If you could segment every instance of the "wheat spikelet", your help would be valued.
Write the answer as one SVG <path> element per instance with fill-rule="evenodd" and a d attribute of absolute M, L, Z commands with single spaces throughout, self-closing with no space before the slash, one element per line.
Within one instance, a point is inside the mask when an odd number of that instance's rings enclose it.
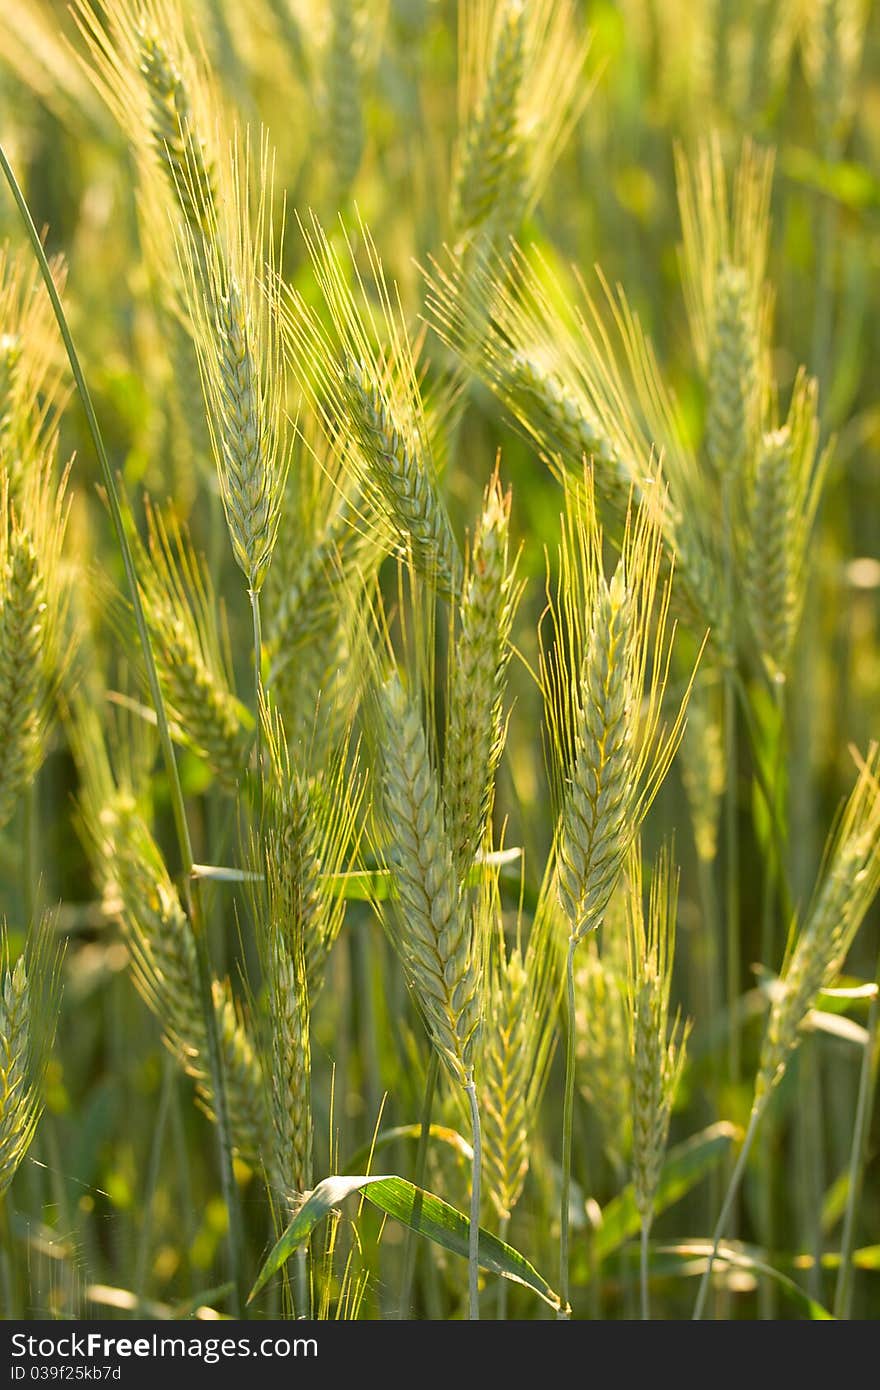
<path fill-rule="evenodd" d="M 435 263 L 429 278 L 427 309 L 437 332 L 500 397 L 559 478 L 581 474 L 585 461 L 593 467 L 595 490 L 615 527 L 622 532 L 632 494 L 648 506 L 657 489 L 656 449 L 662 449 L 670 495 L 656 512 L 662 519 L 665 548 L 679 575 L 678 591 L 699 627 L 720 627 L 724 616 L 718 600 L 720 567 L 716 545 L 704 519 L 712 513 L 703 472 L 694 451 L 680 438 L 675 401 L 663 383 L 652 347 L 621 291 L 613 295 L 603 280 L 604 311 L 581 288 L 581 301 L 565 315 L 559 306 L 573 299 L 571 288 L 540 260 L 514 248 L 506 254 L 454 259 L 447 270 Z"/>
<path fill-rule="evenodd" d="M 553 1048 L 557 986 L 554 965 L 554 935 L 552 879 L 544 883 L 526 946 L 521 915 L 517 917 L 514 943 L 507 942 L 496 877 L 486 869 L 481 886 L 479 910 L 487 917 L 484 990 L 485 1012 L 480 1037 L 478 1065 L 484 1183 L 499 1219 L 507 1221 L 520 1199 L 528 1169 Z"/>
<path fill-rule="evenodd" d="M 349 406 L 349 415 L 372 471 L 372 475 L 400 531 L 410 541 L 416 561 L 428 576 L 434 577 L 447 592 L 455 593 L 460 583 L 460 560 L 445 511 L 440 503 L 434 481 L 415 443 L 407 435 L 389 402 L 384 398 L 378 378 L 371 377 L 363 364 L 350 360 L 344 366 L 344 387 Z"/>
<path fill-rule="evenodd" d="M 311 1064 L 310 1060 L 308 991 L 305 979 L 305 965 L 300 955 L 286 943 L 280 929 L 273 927 L 267 973 L 269 1002 L 272 1020 L 272 1048 L 271 1085 L 273 1131 L 275 1143 L 272 1173 L 274 1185 L 291 1200 L 308 1191 L 312 1184 L 312 1123 L 310 1093 Z"/>
<path fill-rule="evenodd" d="M 509 637 L 518 596 L 514 573 L 509 557 L 510 494 L 503 494 L 497 474 L 486 491 L 482 513 L 473 541 L 459 609 L 461 628 L 453 650 L 444 765 L 444 795 L 447 823 L 459 872 L 465 875 L 485 837 L 492 808 L 495 775 L 503 746 L 503 701 Z"/>
<path fill-rule="evenodd" d="M 465 907 L 460 903 L 452 853 L 444 822 L 441 797 L 419 712 L 407 695 L 397 674 L 388 679 L 379 693 L 382 730 L 383 809 L 391 840 L 394 871 L 400 898 L 400 917 L 394 936 L 433 1043 L 454 1078 L 464 1085 L 472 1070 L 480 1017 L 479 975 L 472 934 Z"/>
<path fill-rule="evenodd" d="M 67 602 L 59 573 L 59 560 L 67 516 L 65 496 L 66 473 L 58 485 L 53 481 L 51 456 L 25 478 L 20 507 L 12 508 L 7 477 L 0 482 L 0 731 L 0 827 L 7 823 L 14 812 L 18 797 L 39 770 L 45 751 L 45 734 L 52 693 L 60 673 L 58 635 Z"/>
<path fill-rule="evenodd" d="M 665 1154 L 672 1107 L 683 1069 L 689 1027 L 677 1014 L 669 1026 L 669 1008 L 674 954 L 678 883 L 667 852 L 662 852 L 653 870 L 646 924 L 642 899 L 641 852 L 636 846 L 630 857 L 628 905 L 628 943 L 627 1002 L 631 1058 L 632 1168 L 636 1205 L 644 1226 L 649 1226 Z"/>
<path fill-rule="evenodd" d="M 581 489 L 568 487 L 558 596 L 551 605 L 557 641 L 543 660 L 543 679 L 552 741 L 560 783 L 560 812 L 556 850 L 560 895 L 573 943 L 599 925 L 619 877 L 628 848 L 680 741 L 687 694 L 670 729 L 660 726 L 660 711 L 672 647 L 665 632 L 670 588 L 658 592 L 662 529 L 654 509 L 641 508 L 628 527 L 621 558 L 610 582 L 603 575 L 600 538 L 589 472 Z"/>
<path fill-rule="evenodd" d="M 77 697 L 68 722 L 68 733 L 81 778 L 77 827 L 88 851 L 107 914 L 120 919 L 131 954 L 135 985 L 161 1026 L 165 1043 L 194 1081 L 203 1106 L 212 1114 L 212 1099 L 204 1018 L 198 1006 L 198 973 L 191 925 L 133 791 L 134 780 L 143 774 L 134 766 L 115 775 L 105 746 L 104 732 L 93 707 Z M 262 1072 L 246 1024 L 226 982 L 214 981 L 212 986 L 234 1146 L 251 1163 L 258 1163 L 267 1148 L 269 1129 Z"/>
<path fill-rule="evenodd" d="M 573 7 L 567 0 L 464 0 L 459 17 L 459 136 L 453 168 L 452 223 L 458 236 L 483 230 L 500 242 L 515 230 L 525 212 L 537 202 L 549 175 L 591 92 L 583 71 L 590 38 L 579 29 Z"/>
<path fill-rule="evenodd" d="M 750 313 L 749 286 L 746 272 L 726 262 L 720 270 L 717 282 L 713 338 L 709 365 L 706 434 L 707 455 L 718 476 L 741 476 L 745 465 L 750 462 L 755 426 L 758 367 L 756 356 L 756 326 Z"/>
<path fill-rule="evenodd" d="M 816 384 L 801 372 L 796 380 L 787 422 L 782 428 L 764 434 L 758 448 L 747 496 L 745 583 L 753 629 L 764 660 L 774 678 L 783 679 L 787 671 L 805 597 L 807 558 L 811 534 L 828 460 L 828 452 L 816 461 L 819 430 L 816 408 Z"/>
<path fill-rule="evenodd" d="M 773 161 L 771 152 L 758 150 L 747 140 L 743 144 L 730 196 L 719 139 L 714 136 L 703 141 L 690 162 L 679 148 L 676 152 L 677 191 L 683 238 L 680 252 L 683 286 L 693 346 L 698 365 L 707 378 L 718 339 L 718 319 L 723 300 L 733 325 L 740 314 L 751 325 L 751 341 L 741 349 L 764 369 L 771 300 L 765 282 L 769 233 L 769 208 Z M 738 349 L 730 353 L 731 362 L 737 360 Z M 720 281 L 728 281 L 721 291 Z"/>
<path fill-rule="evenodd" d="M 799 1043 L 801 1029 L 821 989 L 831 982 L 842 966 L 854 938 L 880 886 L 880 787 L 877 779 L 880 768 L 880 755 L 875 744 L 861 765 L 859 777 L 827 849 L 825 870 L 802 928 L 794 938 L 773 997 L 756 1080 L 754 1109 L 760 1109 L 783 1077 L 791 1055 Z"/>
<path fill-rule="evenodd" d="M 519 139 L 519 99 L 524 70 L 526 27 L 526 6 L 523 0 L 509 0 L 498 10 L 496 31 L 483 92 L 462 139 L 453 192 L 453 224 L 461 232 L 478 227 L 489 219 L 501 203 L 511 198 L 508 182 L 518 183 L 516 168 Z"/>
<path fill-rule="evenodd" d="M 317 313 L 295 290 L 287 287 L 282 322 L 289 364 L 331 443 L 338 451 L 340 437 L 350 445 L 341 452 L 342 468 L 350 484 L 346 492 L 357 495 L 360 520 L 370 527 L 374 540 L 385 542 L 400 555 L 410 556 L 430 579 L 455 596 L 460 590 L 463 564 L 440 492 L 424 404 L 418 382 L 413 347 L 369 234 L 361 224 L 369 268 L 363 279 L 347 238 L 344 257 L 333 247 L 315 218 L 303 233 L 331 324 L 328 330 Z M 377 518 L 388 537 L 376 526 Z"/>
<path fill-rule="evenodd" d="M 148 507 L 149 554 L 139 566 L 146 614 L 165 691 L 185 736 L 228 788 L 236 787 L 246 760 L 246 739 L 242 723 L 242 709 L 231 690 L 228 662 L 224 660 L 217 626 L 216 603 L 210 578 L 178 523 Z"/>
<path fill-rule="evenodd" d="M 195 126 L 192 104 L 183 75 L 155 27 L 138 28 L 138 67 L 147 89 L 150 113 L 150 131 L 155 150 L 186 221 L 192 230 L 211 237 L 215 230 L 215 175 L 206 145 Z"/>
<path fill-rule="evenodd" d="M 167 1044 L 196 1083 L 199 1095 L 210 1113 L 213 1105 L 207 1059 L 207 1040 L 204 1022 L 198 1007 L 198 975 L 191 926 L 153 838 L 128 798 L 122 797 L 102 810 L 102 833 L 111 838 L 111 881 L 105 889 L 105 903 L 121 917 L 132 953 L 132 966 L 137 987 L 161 1025 Z M 215 981 L 213 987 L 233 1142 L 240 1153 L 252 1162 L 259 1160 L 266 1134 L 263 1080 L 257 1058 L 225 985 Z"/>
<path fill-rule="evenodd" d="M 360 86 L 360 49 L 358 27 L 358 6 L 355 0 L 330 0 L 330 28 L 326 59 L 327 68 L 326 79 L 328 114 L 328 132 L 333 160 L 337 201 L 343 201 L 357 176 L 363 155 L 364 133 Z"/>
<path fill-rule="evenodd" d="M 265 140 L 254 162 L 247 140 L 233 141 L 227 162 L 217 171 L 223 182 L 217 193 L 217 235 L 209 241 L 185 228 L 178 238 L 178 254 L 192 320 L 218 477 L 233 553 L 252 593 L 260 592 L 276 544 L 289 458 L 285 435 L 284 399 L 286 387 L 280 365 L 279 323 L 279 285 L 275 270 L 271 193 L 272 160 Z"/>
<path fill-rule="evenodd" d="M 85 69 L 90 80 L 118 122 L 138 156 L 147 198 L 156 194 L 156 175 L 164 185 L 159 198 L 171 199 L 194 235 L 211 239 L 216 229 L 217 164 L 214 138 L 218 103 L 203 63 L 196 61 L 187 43 L 183 13 L 176 0 L 119 0 L 105 13 L 88 0 L 75 0 L 72 13 L 86 45 Z"/>
<path fill-rule="evenodd" d="M 5 926 L 0 937 L 0 1198 L 5 1193 L 31 1142 L 42 1110 L 42 1079 L 48 1052 L 54 1036 L 59 1003 L 58 974 L 60 955 L 54 943 L 56 928 L 55 917 L 46 915 L 29 933 L 24 953 L 11 965 Z"/>
<path fill-rule="evenodd" d="M 41 459 L 53 450 L 58 419 L 65 397 L 50 302 L 38 285 L 39 273 L 32 259 L 4 245 L 0 247 L 0 464 L 8 481 L 10 500 L 20 505 L 29 473 L 40 467 Z M 62 292 L 66 278 L 63 260 L 53 258 L 49 265 L 57 288 Z"/>

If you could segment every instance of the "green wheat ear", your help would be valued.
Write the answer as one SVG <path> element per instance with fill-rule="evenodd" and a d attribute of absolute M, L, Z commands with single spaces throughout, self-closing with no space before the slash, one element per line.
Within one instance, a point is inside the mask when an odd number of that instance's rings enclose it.
<path fill-rule="evenodd" d="M 678 893 L 678 872 L 673 870 L 668 850 L 662 851 L 653 867 L 647 916 L 644 910 L 640 846 L 635 843 L 629 860 L 627 986 L 627 1007 L 631 1069 L 632 1165 L 636 1204 L 644 1227 L 650 1226 L 665 1153 L 672 1108 L 685 1064 L 686 1043 L 690 1027 L 677 1014 L 669 1021 Z"/>
<path fill-rule="evenodd" d="M 444 768 L 444 796 L 447 821 L 459 874 L 466 874 L 489 831 L 496 774 L 504 743 L 503 703 L 512 623 L 522 590 L 515 577 L 515 560 L 511 560 L 509 534 L 510 494 L 503 494 L 497 474 L 489 484 L 469 555 L 458 615 L 460 626 L 452 652 Z"/>
<path fill-rule="evenodd" d="M 32 1141 L 43 1107 L 43 1076 L 56 1029 L 60 1004 L 60 968 L 63 951 L 60 945 L 57 914 L 45 914 L 28 933 L 24 950 L 13 965 L 5 924 L 0 931 L 0 1198 L 5 1193 Z"/>
<path fill-rule="evenodd" d="M 668 769 L 682 735 L 689 688 L 667 724 L 662 713 L 673 635 L 666 632 L 671 591 L 659 584 L 663 526 L 655 506 L 640 508 L 629 520 L 621 557 L 610 580 L 604 574 L 601 533 L 596 516 L 591 474 L 587 472 L 582 485 L 567 487 L 558 592 L 551 597 L 552 645 L 542 658 L 542 674 L 560 806 L 556 848 L 560 897 L 573 943 L 601 924 L 636 833 Z"/>
<path fill-rule="evenodd" d="M 236 788 L 246 759 L 248 737 L 243 724 L 244 712 L 232 689 L 228 644 L 219 631 L 217 601 L 204 561 L 196 556 L 187 534 L 173 516 L 166 516 L 147 505 L 149 551 L 143 552 L 139 568 L 146 614 L 166 695 L 179 723 L 182 735 L 207 762 L 227 789 Z"/>
<path fill-rule="evenodd" d="M 754 1109 L 760 1110 L 784 1076 L 790 1058 L 799 1043 L 802 1028 L 821 988 L 830 985 L 839 971 L 880 886 L 880 749 L 873 744 L 861 764 L 858 779 L 826 848 L 824 869 L 802 926 L 793 929 L 778 986 L 774 992 L 764 1037 L 755 1088 Z"/>
<path fill-rule="evenodd" d="M 67 519 L 66 472 L 57 481 L 55 460 L 51 453 L 23 481 L 20 499 L 13 505 L 6 473 L 0 482 L 0 828 L 13 817 L 19 798 L 36 775 L 46 753 L 46 734 L 52 698 L 62 672 L 63 659 L 60 641 L 68 599 L 60 568 L 61 551 Z"/>
<path fill-rule="evenodd" d="M 368 231 L 360 224 L 369 269 L 361 276 L 350 241 L 346 238 L 342 252 L 333 245 L 315 217 L 302 229 L 330 327 L 296 289 L 285 287 L 282 322 L 288 365 L 331 442 L 341 437 L 349 443 L 342 456 L 349 495 L 357 495 L 360 515 L 373 532 L 374 541 L 402 557 L 410 557 L 426 579 L 454 598 L 461 590 L 463 563 L 440 489 L 429 418 L 420 386 L 415 353 L 394 289 L 388 282 Z"/>
<path fill-rule="evenodd" d="M 227 160 L 218 168 L 217 233 L 209 239 L 185 226 L 178 230 L 178 255 L 193 326 L 216 467 L 233 554 L 252 594 L 258 594 L 265 580 L 276 544 L 290 454 L 285 413 L 286 389 L 280 351 L 280 284 L 274 268 L 277 254 L 272 209 L 273 160 L 266 140 L 254 154 L 246 137 L 235 136 Z"/>

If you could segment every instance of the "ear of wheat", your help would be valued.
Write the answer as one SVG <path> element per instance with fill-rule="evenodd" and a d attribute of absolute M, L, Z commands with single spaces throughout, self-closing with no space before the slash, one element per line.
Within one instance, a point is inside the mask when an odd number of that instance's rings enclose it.
<path fill-rule="evenodd" d="M 704 522 L 709 502 L 703 471 L 692 448 L 682 440 L 675 401 L 663 383 L 652 347 L 622 293 L 612 294 L 603 280 L 604 310 L 581 288 L 578 306 L 564 309 L 573 294 L 543 262 L 514 248 L 503 259 L 487 252 L 467 262 L 455 257 L 446 269 L 435 263 L 429 278 L 427 310 L 438 333 L 499 396 L 560 478 L 581 474 L 585 462 L 593 468 L 595 490 L 612 525 L 622 533 L 632 495 L 648 506 L 656 492 L 656 449 L 661 448 L 669 495 L 657 513 L 662 519 L 665 548 L 679 575 L 678 588 L 698 631 L 721 624 L 724 615 L 718 600 L 720 561 L 715 541 Z"/>
<path fill-rule="evenodd" d="M 11 503 L 8 475 L 0 480 L 0 708 L 0 828 L 12 818 L 20 795 L 36 774 L 45 754 L 45 736 L 52 694 L 61 673 L 61 649 L 59 641 L 66 605 L 65 588 L 60 570 L 61 550 L 68 513 L 65 498 L 66 473 L 56 482 L 54 458 L 50 455 L 32 468 L 24 480 L 18 505 Z"/>
<path fill-rule="evenodd" d="M 61 953 L 58 946 L 57 920 L 54 914 L 46 914 L 29 932 L 24 951 L 13 964 L 11 960 L 5 925 L 0 936 L 0 1198 L 5 1193 L 32 1141 L 43 1106 L 43 1074 L 55 1033 L 60 999 L 60 971 Z"/>
<path fill-rule="evenodd" d="M 361 64 L 360 7 L 356 0 L 330 0 L 330 19 L 326 58 L 326 85 L 328 133 L 334 167 L 336 199 L 343 202 L 357 175 L 363 155 L 364 131 L 361 97 Z"/>
<path fill-rule="evenodd" d="M 880 885 L 880 752 L 874 744 L 861 764 L 858 779 L 826 849 L 824 870 L 803 925 L 795 931 L 773 1000 L 765 1032 L 755 1089 L 754 1109 L 760 1110 L 783 1077 L 790 1057 L 799 1043 L 802 1028 L 820 990 L 831 983 L 841 967 Z"/>
<path fill-rule="evenodd" d="M 557 844 L 559 891 L 574 943 L 599 925 L 620 875 L 627 851 L 680 743 L 687 696 L 668 726 L 660 720 L 671 649 L 666 630 L 670 589 L 658 587 L 662 535 L 654 506 L 640 508 L 629 523 L 621 557 L 610 582 L 604 574 L 590 472 L 581 487 L 567 488 L 559 589 L 552 606 L 555 642 L 543 663 L 543 682 L 559 782 L 561 807 Z"/>
<path fill-rule="evenodd" d="M 48 297 L 37 292 L 38 272 L 31 259 L 3 244 L 0 248 L 0 420 L 0 453 L 12 503 L 20 504 L 28 475 L 39 466 L 44 453 L 53 452 L 57 423 L 66 395 Z M 51 269 L 56 286 L 62 292 L 67 274 L 60 258 L 52 258 Z"/>
<path fill-rule="evenodd" d="M 460 630 L 453 647 L 444 765 L 444 792 L 446 815 L 459 875 L 465 874 L 487 834 L 493 799 L 495 776 L 504 743 L 503 700 L 511 627 L 521 591 L 509 553 L 510 494 L 503 494 L 496 474 L 486 491 L 483 509 L 472 543 L 459 609 Z"/>
<path fill-rule="evenodd" d="M 671 1112 L 684 1064 L 688 1027 L 677 1013 L 670 1022 L 670 999 L 674 954 L 679 875 L 672 868 L 669 850 L 662 851 L 653 867 L 646 919 L 643 900 L 640 846 L 635 845 L 630 856 L 627 904 L 627 1008 L 631 1072 L 632 1164 L 636 1203 L 643 1225 L 651 1226 L 655 1198 L 664 1159 Z"/>
<path fill-rule="evenodd" d="M 214 142 L 217 107 L 206 72 L 194 59 L 185 36 L 183 14 L 175 0 L 121 0 L 105 14 L 87 0 L 75 0 L 73 14 L 86 46 L 86 73 L 114 116 L 139 157 L 143 169 L 159 174 L 166 189 L 194 236 L 212 239 L 216 226 L 217 169 Z"/>
<path fill-rule="evenodd" d="M 195 1082 L 198 1094 L 209 1114 L 213 1107 L 204 1018 L 198 1006 L 198 976 L 192 928 L 160 851 L 142 813 L 133 788 L 124 776 L 113 771 L 96 712 L 77 700 L 67 729 L 81 778 L 78 823 L 108 915 L 120 919 L 130 951 L 135 984 L 161 1026 L 166 1044 Z M 241 1009 L 226 982 L 213 981 L 213 993 L 233 1140 L 238 1153 L 256 1165 L 269 1150 L 264 1084 L 258 1058 Z"/>
<path fill-rule="evenodd" d="M 748 484 L 746 534 L 749 539 L 743 567 L 753 629 L 763 660 L 774 679 L 785 679 L 805 599 L 809 547 L 829 457 L 827 449 L 817 458 L 819 433 L 816 383 L 801 371 L 796 378 L 787 420 L 782 428 L 763 434 Z"/>
<path fill-rule="evenodd" d="M 228 659 L 218 629 L 216 598 L 204 562 L 197 557 L 187 536 L 177 521 L 148 507 L 149 550 L 139 567 L 146 612 L 166 694 L 184 735 L 228 789 L 236 788 L 245 761 L 246 743 L 242 708 L 232 691 Z"/>
<path fill-rule="evenodd" d="M 400 916 L 394 928 L 394 938 L 433 1042 L 453 1078 L 464 1086 L 472 1075 L 480 1017 L 480 960 L 466 905 L 460 900 L 452 850 L 447 833 L 439 785 L 419 711 L 396 674 L 386 680 L 379 694 L 383 750 L 383 812 L 391 839 L 391 854 L 400 897 Z"/>
<path fill-rule="evenodd" d="M 681 262 L 683 287 L 695 357 L 704 377 L 709 377 L 713 353 L 717 352 L 719 310 L 725 308 L 731 318 L 742 317 L 752 328 L 752 342 L 743 347 L 760 365 L 765 358 L 770 306 L 766 275 L 769 234 L 769 209 L 773 162 L 772 154 L 744 141 L 734 177 L 731 198 L 719 137 L 706 138 L 690 161 L 679 148 L 676 153 L 677 190 L 682 231 Z"/>
<path fill-rule="evenodd" d="M 272 159 L 266 140 L 255 155 L 246 137 L 236 137 L 218 174 L 223 181 L 217 192 L 217 235 L 210 240 L 186 227 L 179 232 L 178 251 L 194 332 L 217 472 L 233 553 L 253 595 L 259 593 L 268 571 L 277 537 L 289 459 L 285 410 L 286 385 L 280 355 L 280 290 L 275 268 L 276 247 L 271 197 Z"/>
<path fill-rule="evenodd" d="M 453 178 L 452 221 L 458 235 L 486 230 L 499 241 L 515 231 L 524 213 L 535 204 L 561 151 L 588 98 L 591 87 L 583 72 L 590 38 L 578 27 L 573 6 L 565 0 L 469 0 L 461 7 L 459 31 L 459 138 Z"/>
<path fill-rule="evenodd" d="M 480 908 L 490 917 L 486 933 L 485 976 L 485 1014 L 480 1037 L 478 1070 L 485 1187 L 504 1230 L 521 1196 L 529 1167 L 541 1104 L 552 1059 L 558 986 L 555 967 L 553 893 L 552 880 L 546 884 L 526 942 L 523 920 L 518 918 L 514 942 L 507 941 L 496 877 L 485 869 Z"/>
<path fill-rule="evenodd" d="M 461 587 L 462 561 L 441 493 L 410 339 L 374 247 L 363 228 L 369 265 L 368 279 L 361 279 L 349 242 L 343 256 L 332 245 L 315 219 L 304 235 L 332 327 L 329 332 L 311 307 L 293 290 L 286 291 L 283 319 L 289 364 L 331 439 L 341 433 L 353 446 L 343 455 L 355 489 L 383 521 L 389 545 L 402 555 L 410 554 L 424 575 L 454 596 Z"/>

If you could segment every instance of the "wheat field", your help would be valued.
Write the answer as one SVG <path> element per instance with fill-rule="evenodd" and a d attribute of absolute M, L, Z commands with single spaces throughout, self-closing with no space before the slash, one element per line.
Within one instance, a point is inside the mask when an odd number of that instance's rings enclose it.
<path fill-rule="evenodd" d="M 880 745 L 880 11 L 866 0 L 18 0 L 0 10 L 0 1303 L 4 1319 L 814 1319 L 880 1317 Z"/>

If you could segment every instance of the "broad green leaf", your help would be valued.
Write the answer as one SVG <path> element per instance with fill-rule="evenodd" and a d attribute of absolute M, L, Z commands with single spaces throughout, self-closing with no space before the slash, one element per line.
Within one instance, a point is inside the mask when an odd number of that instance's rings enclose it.
<path fill-rule="evenodd" d="M 421 1133 L 421 1125 L 419 1122 L 396 1127 L 380 1132 L 370 1144 L 365 1145 L 352 1155 L 344 1165 L 346 1171 L 356 1170 L 364 1167 L 374 1155 L 398 1140 L 419 1140 Z M 473 1148 L 457 1130 L 433 1122 L 429 1128 L 429 1138 L 447 1144 L 469 1163 L 473 1158 Z"/>
<path fill-rule="evenodd" d="M 780 1270 L 768 1264 L 757 1254 L 742 1246 L 721 1245 L 716 1255 L 716 1262 L 772 1280 L 786 1295 L 794 1303 L 806 1311 L 812 1320 L 834 1320 L 833 1314 L 821 1304 L 807 1295 L 803 1289 Z M 711 1241 L 694 1241 L 656 1247 L 659 1253 L 676 1255 L 688 1260 L 705 1260 L 711 1253 L 712 1245 Z M 701 1267 L 696 1267 L 692 1273 L 702 1273 Z"/>
<path fill-rule="evenodd" d="M 356 1176 L 330 1176 L 316 1186 L 267 1257 L 249 1297 L 249 1303 L 307 1238 L 318 1223 L 347 1197 L 359 1192 L 381 1211 L 449 1251 L 467 1258 L 470 1225 L 467 1217 L 434 1195 L 397 1176 Z M 521 1254 L 481 1227 L 479 1233 L 479 1263 L 482 1268 L 532 1289 L 541 1299 L 558 1311 L 560 1298 Z"/>
<path fill-rule="evenodd" d="M 674 1205 L 718 1164 L 728 1152 L 731 1144 L 739 1135 L 738 1129 L 729 1123 L 719 1122 L 670 1150 L 663 1168 L 655 1202 L 655 1215 Z M 596 1257 L 602 1260 L 617 1250 L 626 1241 L 639 1234 L 640 1219 L 631 1183 L 603 1209 L 601 1224 L 595 1234 Z"/>
<path fill-rule="evenodd" d="M 382 901 L 396 898 L 397 894 L 393 875 L 388 869 L 354 870 L 324 876 L 325 885 L 337 896 L 352 901 Z M 518 846 L 505 850 L 492 852 L 485 857 L 485 863 L 493 867 L 504 867 L 517 861 L 523 852 Z M 480 879 L 480 864 L 476 863 L 469 873 L 469 882 L 478 886 Z"/>

